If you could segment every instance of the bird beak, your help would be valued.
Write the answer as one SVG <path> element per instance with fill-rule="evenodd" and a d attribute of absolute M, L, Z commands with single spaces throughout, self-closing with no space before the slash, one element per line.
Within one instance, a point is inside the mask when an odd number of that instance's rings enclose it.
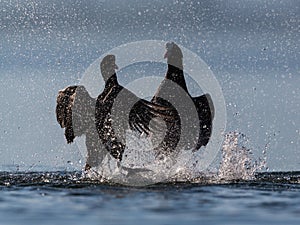
<path fill-rule="evenodd" d="M 117 65 L 115 63 L 114 68 L 116 70 L 118 70 L 119 69 Z"/>

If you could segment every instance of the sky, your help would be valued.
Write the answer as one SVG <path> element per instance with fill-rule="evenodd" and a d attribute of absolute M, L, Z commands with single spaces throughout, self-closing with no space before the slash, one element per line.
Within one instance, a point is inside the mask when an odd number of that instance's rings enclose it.
<path fill-rule="evenodd" d="M 258 158 L 267 144 L 267 159 L 269 170 L 300 170 L 300 156 L 299 152 L 300 136 L 300 119 L 299 115 L 300 103 L 299 91 L 300 71 L 299 65 L 300 29 L 300 2 L 296 0 L 276 1 L 259 0 L 249 1 L 220 0 L 206 1 L 147 1 L 143 0 L 115 1 L 77 0 L 55 1 L 9 1 L 1 0 L 0 5 L 0 83 L 1 90 L 0 103 L 0 164 L 6 170 L 21 166 L 28 170 L 43 167 L 55 169 L 62 168 L 81 168 L 85 159 L 76 145 L 67 145 L 64 139 L 63 133 L 56 121 L 54 112 L 57 92 L 68 85 L 78 84 L 88 67 L 104 53 L 117 46 L 136 41 L 149 40 L 172 40 L 197 54 L 212 70 L 223 91 L 227 112 L 227 131 L 238 131 L 246 135 L 249 140 L 248 146 Z M 163 76 L 164 71 L 159 67 L 149 72 L 140 68 L 131 70 L 143 76 L 160 71 L 159 76 Z M 122 82 L 128 82 L 125 70 Z"/>

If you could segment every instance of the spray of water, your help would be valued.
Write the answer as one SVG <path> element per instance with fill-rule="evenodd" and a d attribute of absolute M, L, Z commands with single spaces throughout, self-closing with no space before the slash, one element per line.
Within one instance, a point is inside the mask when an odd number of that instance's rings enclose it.
<path fill-rule="evenodd" d="M 262 155 L 259 159 L 254 159 L 251 149 L 246 146 L 248 141 L 245 135 L 237 132 L 230 132 L 226 134 L 223 145 L 221 150 L 222 154 L 221 160 L 218 168 L 213 172 L 208 170 L 204 171 L 201 170 L 201 151 L 183 150 L 174 158 L 166 157 L 158 159 L 153 151 L 152 141 L 147 138 L 141 138 L 133 132 L 127 132 L 128 146 L 125 151 L 124 155 L 124 159 L 121 163 L 116 161 L 108 153 L 100 166 L 84 174 L 90 179 L 99 180 L 114 183 L 137 186 L 142 186 L 162 182 L 175 182 L 210 183 L 224 183 L 239 180 L 253 180 L 256 172 L 266 168 L 266 149 L 262 150 Z"/>
<path fill-rule="evenodd" d="M 245 135 L 237 132 L 230 132 L 226 134 L 222 149 L 222 159 L 219 170 L 218 174 L 218 178 L 221 180 L 231 181 L 232 180 L 249 180 L 254 179 L 255 172 L 259 171 L 266 168 L 266 148 L 262 152 L 262 157 L 258 158 L 257 160 L 253 159 L 253 155 L 251 149 L 247 148 L 246 145 L 248 141 Z"/>

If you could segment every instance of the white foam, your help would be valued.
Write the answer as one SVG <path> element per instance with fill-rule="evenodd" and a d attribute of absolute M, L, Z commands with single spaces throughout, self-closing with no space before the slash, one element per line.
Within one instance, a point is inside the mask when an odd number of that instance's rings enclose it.
<path fill-rule="evenodd" d="M 221 160 L 218 176 L 219 179 L 228 180 L 249 180 L 254 178 L 254 173 L 266 167 L 266 151 L 262 151 L 263 157 L 256 160 L 253 159 L 253 155 L 251 150 L 245 146 L 246 137 L 238 132 L 230 132 L 226 134 L 226 135 L 222 149 L 222 162 Z"/>
<path fill-rule="evenodd" d="M 150 138 L 141 137 L 131 131 L 126 134 L 127 146 L 124 153 L 122 163 L 118 162 L 108 154 L 99 167 L 93 169 L 87 173 L 88 178 L 98 179 L 116 183 L 134 186 L 140 186 L 163 182 L 179 181 L 182 182 L 189 182 L 222 183 L 235 180 L 250 180 L 254 178 L 254 173 L 266 167 L 265 149 L 263 152 L 263 157 L 257 160 L 253 159 L 253 155 L 250 149 L 245 146 L 247 141 L 244 135 L 236 132 L 230 132 L 225 135 L 225 139 L 221 150 L 222 154 L 219 166 L 214 172 L 201 170 L 201 150 L 194 152 L 191 150 L 182 150 L 175 158 L 169 157 L 165 157 L 159 160 L 155 155 Z"/>

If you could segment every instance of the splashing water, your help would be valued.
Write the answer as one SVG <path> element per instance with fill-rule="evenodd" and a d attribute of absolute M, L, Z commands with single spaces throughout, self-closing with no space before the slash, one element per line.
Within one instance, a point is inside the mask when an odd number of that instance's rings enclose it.
<path fill-rule="evenodd" d="M 217 172 L 205 171 L 201 171 L 200 167 L 201 161 L 201 151 L 183 150 L 174 158 L 168 157 L 161 159 L 156 158 L 152 143 L 148 138 L 141 138 L 132 132 L 128 132 L 127 137 L 128 145 L 124 154 L 124 159 L 121 163 L 116 161 L 108 154 L 100 166 L 86 173 L 85 176 L 91 179 L 136 186 L 140 186 L 164 182 L 175 182 L 210 183 L 221 183 L 239 180 L 253 180 L 255 173 L 266 167 L 266 149 L 262 152 L 262 157 L 257 160 L 253 159 L 252 151 L 246 147 L 248 141 L 243 134 L 236 132 L 230 132 L 225 135 L 225 139 L 221 150 L 222 156 Z"/>
<path fill-rule="evenodd" d="M 222 159 L 219 170 L 218 174 L 218 178 L 224 180 L 228 181 L 235 180 L 249 180 L 254 179 L 255 172 L 259 171 L 266 167 L 266 148 L 262 153 L 263 157 L 255 161 L 252 157 L 252 151 L 245 146 L 247 141 L 245 135 L 237 132 L 230 132 L 226 134 L 222 149 Z"/>
<path fill-rule="evenodd" d="M 174 160 L 168 157 L 163 158 L 158 160 L 153 149 L 153 145 L 150 139 L 145 137 L 141 137 L 136 133 L 132 131 L 128 130 L 126 134 L 126 148 L 124 153 L 122 162 L 117 161 L 108 153 L 101 164 L 97 167 L 86 173 L 86 176 L 91 179 L 100 179 L 111 182 L 134 186 L 142 186 L 150 184 L 157 183 L 168 180 L 168 178 L 172 172 L 172 165 L 174 164 Z"/>

